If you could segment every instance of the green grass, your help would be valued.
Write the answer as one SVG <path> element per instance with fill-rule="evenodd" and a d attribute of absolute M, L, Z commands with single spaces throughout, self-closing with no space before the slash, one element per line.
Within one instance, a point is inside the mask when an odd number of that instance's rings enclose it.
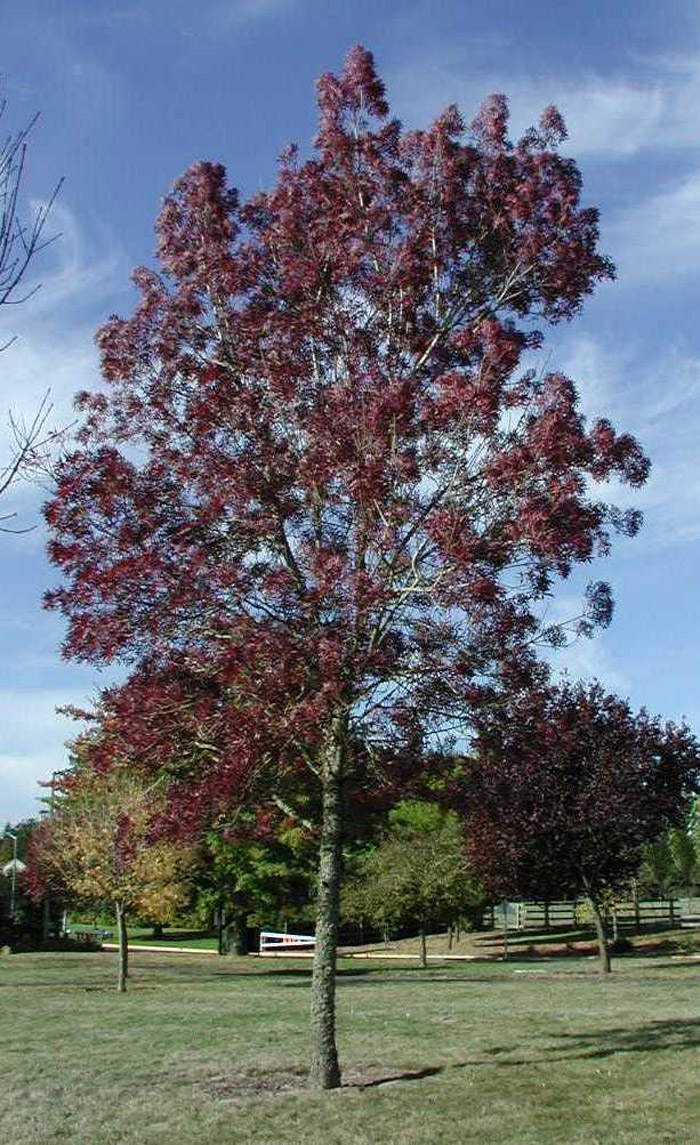
<path fill-rule="evenodd" d="M 271 1144 L 466 1142 L 530 1145 L 696 1142 L 700 1137 L 700 962 L 690 958 L 620 958 L 609 981 L 598 980 L 593 959 L 529 960 L 524 956 L 511 963 L 455 963 L 423 971 L 411 966 L 343 963 L 339 983 L 339 1033 L 346 1083 L 341 1091 L 322 1095 L 307 1090 L 309 970 L 307 963 L 154 953 L 134 954 L 129 993 L 120 997 L 114 990 L 114 954 L 19 954 L 0 959 L 0 1121 L 2 1139 L 23 1145 L 182 1143 L 266 1142 Z"/>
<path fill-rule="evenodd" d="M 216 936 L 204 934 L 200 931 L 175 928 L 165 931 L 162 938 L 153 938 L 153 927 L 130 927 L 128 931 L 129 945 L 145 945 L 151 947 L 185 947 L 189 949 L 218 950 L 218 940 Z M 118 940 L 115 926 L 94 926 L 93 924 L 71 923 L 69 928 L 73 934 L 92 933 L 96 931 L 101 935 L 106 931 L 111 931 L 110 935 L 104 938 L 105 942 L 115 944 Z"/>
<path fill-rule="evenodd" d="M 154 938 L 152 928 L 130 928 L 129 933 L 129 943 L 136 945 L 146 945 L 150 947 L 184 947 L 189 949 L 218 950 L 218 940 L 216 936 L 202 934 L 202 931 L 191 931 L 180 929 L 165 931 L 162 938 Z M 117 942 L 116 934 L 112 939 L 106 941 Z"/>

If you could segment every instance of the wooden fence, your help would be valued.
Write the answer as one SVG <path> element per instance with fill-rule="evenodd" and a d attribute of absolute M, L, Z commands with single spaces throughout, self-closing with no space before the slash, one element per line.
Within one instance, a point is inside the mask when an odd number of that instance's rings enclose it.
<path fill-rule="evenodd" d="M 528 929 L 545 930 L 572 927 L 579 924 L 586 904 L 584 899 L 571 901 L 541 902 L 510 902 L 498 904 L 491 908 L 491 927 L 502 929 L 506 922 L 509 928 L 519 930 Z M 636 929 L 661 925 L 674 926 L 692 925 L 700 922 L 700 899 L 674 899 L 652 900 L 647 899 L 620 903 L 616 907 L 617 922 L 620 929 Z"/>

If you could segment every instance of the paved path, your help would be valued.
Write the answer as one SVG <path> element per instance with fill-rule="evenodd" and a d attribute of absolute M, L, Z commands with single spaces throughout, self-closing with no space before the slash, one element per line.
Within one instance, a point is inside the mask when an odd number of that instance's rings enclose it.
<path fill-rule="evenodd" d="M 145 951 L 159 953 L 167 952 L 218 955 L 218 950 L 210 948 L 197 948 L 136 944 L 128 943 L 128 951 Z M 339 952 L 338 957 L 360 959 L 418 961 L 418 955 L 413 953 L 367 952 Z M 484 955 L 447 954 L 427 954 L 428 960 L 445 961 L 449 960 L 462 961 L 471 961 L 488 960 L 492 956 Z M 279 952 L 275 951 L 262 954 L 252 951 L 250 957 L 312 959 L 313 952 Z M 115 951 L 119 949 L 118 945 L 113 943 L 103 943 L 101 949 Z"/>

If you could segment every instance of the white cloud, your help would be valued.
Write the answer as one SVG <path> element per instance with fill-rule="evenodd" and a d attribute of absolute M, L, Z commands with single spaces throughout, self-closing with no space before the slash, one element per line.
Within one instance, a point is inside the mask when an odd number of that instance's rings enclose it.
<path fill-rule="evenodd" d="M 700 168 L 690 175 L 659 192 L 642 200 L 622 213 L 604 232 L 604 245 L 611 250 L 617 263 L 620 280 L 623 286 L 672 280 L 674 284 L 682 276 L 697 275 L 700 268 Z"/>
<path fill-rule="evenodd" d="M 580 638 L 565 648 L 548 653 L 547 658 L 554 671 L 555 677 L 564 673 L 572 680 L 599 680 L 608 690 L 624 695 L 630 694 L 631 682 L 629 676 L 615 664 L 606 646 L 603 636 L 597 635 L 594 639 Z"/>
<path fill-rule="evenodd" d="M 216 6 L 214 10 L 212 22 L 218 30 L 231 31 L 279 15 L 292 9 L 295 4 L 295 0 L 227 0 L 227 2 Z"/>
<path fill-rule="evenodd" d="M 66 754 L 63 744 L 80 729 L 72 719 L 56 714 L 56 707 L 70 703 L 86 705 L 90 697 L 84 692 L 59 692 L 53 689 L 39 690 L 25 690 L 6 688 L 0 690 L 0 816 L 0 822 L 13 821 L 38 813 L 37 799 L 42 795 L 37 781 L 49 779 L 53 771 L 62 769 L 66 763 Z"/>
<path fill-rule="evenodd" d="M 700 473 L 697 442 L 700 438 L 700 358 L 671 347 L 650 359 L 643 346 L 631 341 L 622 346 L 609 340 L 575 337 L 565 345 L 556 364 L 577 383 L 584 412 L 591 417 L 608 416 L 619 430 L 634 433 L 652 460 L 652 471 L 647 484 L 641 490 L 632 490 L 616 482 L 603 489 L 603 495 L 621 505 L 641 508 L 645 514 L 645 526 L 635 546 L 655 546 L 685 543 L 700 538 Z"/>
<path fill-rule="evenodd" d="M 99 382 L 98 360 L 93 341 L 94 331 L 128 290 L 128 275 L 125 257 L 116 245 L 103 235 L 98 244 L 88 239 L 68 205 L 56 204 L 50 220 L 50 232 L 60 232 L 60 236 L 45 257 L 32 268 L 41 288 L 20 306 L 0 308 L 0 346 L 15 336 L 15 341 L 0 354 L 0 469 L 10 450 L 9 416 L 30 423 L 48 390 L 53 408 L 48 424 L 56 428 L 68 426 L 73 420 L 72 399 L 77 390 L 94 388 Z M 2 513 L 34 511 L 43 498 L 43 492 L 32 485 L 18 484 L 2 498 Z M 40 537 L 34 536 L 34 544 L 40 543 Z"/>
<path fill-rule="evenodd" d="M 62 427 L 72 421 L 72 399 L 75 391 L 100 384 L 97 357 L 93 344 L 94 330 L 113 309 L 123 309 L 128 283 L 126 260 L 109 236 L 89 237 L 64 200 L 54 210 L 50 226 L 62 236 L 33 267 L 42 289 L 21 306 L 0 310 L 0 344 L 12 333 L 18 338 L 0 357 L 0 464 L 8 449 L 5 425 L 9 409 L 18 417 L 31 418 L 48 387 L 54 404 L 51 424 Z M 41 526 L 32 532 L 19 537 L 2 536 L 4 598 L 0 607 L 0 626 L 4 653 L 0 687 L 0 820 L 14 820 L 37 812 L 38 781 L 65 765 L 65 741 L 77 732 L 77 724 L 55 713 L 55 707 L 69 702 L 85 705 L 90 696 L 90 672 L 61 665 L 57 646 L 63 624 L 40 613 L 42 587 L 56 578 L 47 569 L 43 577 L 38 564 L 45 537 Z M 0 512 L 19 511 L 17 525 L 35 525 L 44 491 L 35 486 L 20 483 L 0 503 Z"/>
<path fill-rule="evenodd" d="M 628 695 L 631 687 L 630 677 L 614 661 L 603 634 L 599 633 L 593 638 L 573 638 L 565 648 L 543 648 L 543 657 L 551 667 L 555 679 L 567 677 L 571 680 L 598 680 L 609 690 Z M 562 590 L 549 604 L 546 617 L 547 624 L 565 624 L 581 614 L 581 600 Z"/>
<path fill-rule="evenodd" d="M 650 149 L 681 148 L 700 149 L 696 110 L 700 97 L 700 59 L 696 55 L 643 61 L 623 61 L 626 70 L 617 75 L 543 73 L 535 77 L 488 69 L 474 74 L 474 69 L 444 46 L 439 53 L 430 51 L 415 55 L 406 66 L 389 77 L 389 92 L 399 112 L 410 123 L 426 124 L 448 104 L 457 102 L 468 118 L 475 112 L 485 96 L 494 91 L 505 92 L 510 100 L 513 135 L 517 135 L 537 120 L 543 108 L 554 102 L 563 114 L 569 131 L 569 146 L 575 155 L 594 154 L 623 158 Z"/>

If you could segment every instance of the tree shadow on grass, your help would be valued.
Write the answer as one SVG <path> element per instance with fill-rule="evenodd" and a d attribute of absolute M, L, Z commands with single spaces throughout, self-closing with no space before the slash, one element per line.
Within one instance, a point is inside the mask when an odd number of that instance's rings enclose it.
<path fill-rule="evenodd" d="M 635 1028 L 610 1028 L 583 1034 L 569 1033 L 556 1035 L 557 1040 L 567 1045 L 571 1045 L 575 1052 L 572 1056 L 584 1058 L 604 1058 L 619 1053 L 641 1053 L 653 1051 L 694 1049 L 700 1045 L 700 1018 L 655 1019 Z"/>
<path fill-rule="evenodd" d="M 396 1083 L 419 1081 L 465 1070 L 487 1067 L 493 1069 L 546 1065 L 553 1062 L 563 1063 L 579 1060 L 599 1060 L 621 1054 L 692 1050 L 700 1046 L 700 1018 L 655 1020 L 634 1028 L 612 1027 L 580 1033 L 544 1034 L 538 1036 L 553 1043 L 543 1047 L 541 1052 L 527 1057 L 512 1057 L 513 1046 L 505 1045 L 485 1049 L 480 1057 L 457 1062 L 448 1062 L 416 1069 L 396 1070 L 382 1073 L 379 1063 L 362 1068 L 349 1066 L 344 1072 L 342 1087 L 344 1091 L 373 1089 Z M 292 1090 L 309 1090 L 308 1070 L 304 1065 L 256 1072 L 247 1075 L 229 1074 L 220 1075 L 209 1083 L 210 1092 L 217 1097 L 248 1097 L 266 1093 L 284 1094 Z"/>
<path fill-rule="evenodd" d="M 596 1060 L 612 1057 L 618 1054 L 666 1051 L 692 1050 L 700 1047 L 700 1018 L 679 1018 L 675 1019 L 654 1020 L 634 1028 L 614 1027 L 577 1033 L 543 1034 L 538 1037 L 550 1039 L 559 1044 L 547 1046 L 542 1053 L 530 1058 L 516 1058 L 510 1057 L 494 1062 L 499 1055 L 512 1053 L 512 1046 L 497 1046 L 483 1051 L 487 1059 L 460 1063 L 457 1068 L 489 1064 L 505 1067 L 577 1060 Z"/>
<path fill-rule="evenodd" d="M 304 1065 L 292 1065 L 271 1069 L 253 1070 L 243 1073 L 231 1070 L 211 1076 L 197 1079 L 197 1083 L 214 1098 L 226 1100 L 235 1100 L 265 1097 L 285 1097 L 291 1094 L 310 1093 L 320 1097 L 320 1092 L 311 1085 L 308 1067 Z M 390 1072 L 378 1072 L 384 1068 L 380 1063 L 375 1063 L 366 1067 L 348 1068 L 343 1075 L 341 1091 L 366 1090 L 396 1083 L 418 1081 L 441 1074 L 444 1066 L 427 1067 L 420 1069 L 394 1070 Z M 191 1075 L 183 1074 L 184 1079 L 192 1080 Z M 173 1074 L 169 1073 L 169 1081 L 173 1080 Z"/>
<path fill-rule="evenodd" d="M 445 1066 L 437 1066 L 433 1067 L 427 1067 L 417 1070 L 410 1070 L 388 1074 L 377 1077 L 357 1075 L 351 1070 L 343 1077 L 342 1088 L 357 1088 L 363 1090 L 379 1087 L 398 1082 L 423 1080 L 428 1077 L 438 1076 L 445 1071 Z"/>

